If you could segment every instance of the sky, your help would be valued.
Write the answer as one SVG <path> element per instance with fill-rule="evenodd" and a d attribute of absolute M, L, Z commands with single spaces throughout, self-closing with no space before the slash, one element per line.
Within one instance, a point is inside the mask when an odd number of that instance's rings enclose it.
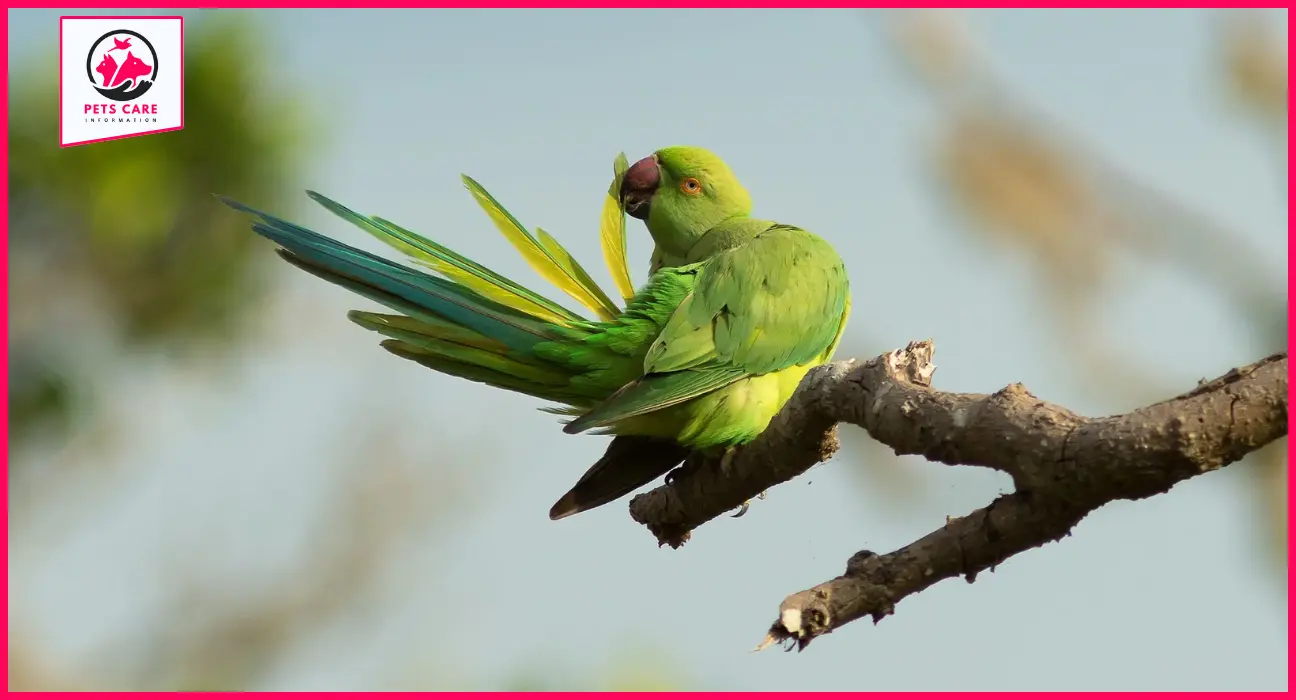
<path fill-rule="evenodd" d="M 901 460 L 920 495 L 901 498 L 863 488 L 846 454 L 771 492 L 740 520 L 721 518 L 701 528 L 682 550 L 660 549 L 619 503 L 554 524 L 546 509 L 603 450 L 603 438 L 565 436 L 535 401 L 442 376 L 389 356 L 343 316 L 359 300 L 282 265 L 283 290 L 268 313 L 275 329 L 215 380 L 142 367 L 111 388 L 127 430 L 114 478 L 59 498 L 47 518 L 91 521 L 67 539 L 35 534 L 14 545 L 11 605 L 46 647 L 71 660 L 88 659 L 157 610 L 159 571 L 179 558 L 222 585 L 275 575 L 320 531 L 319 514 L 336 480 L 328 456 L 345 445 L 355 412 L 384 411 L 446 485 L 447 516 L 403 544 L 398 563 L 357 619 L 332 627 L 267 681 L 270 689 L 352 689 L 491 686 L 525 668 L 558 668 L 585 684 L 621 654 L 702 690 L 1282 689 L 1287 677 L 1285 592 L 1257 554 L 1253 501 L 1236 472 L 1208 473 L 1146 502 L 1110 504 L 1083 521 L 1065 541 L 1019 555 L 975 582 L 946 581 L 903 601 L 882 624 L 853 623 L 798 654 L 752 653 L 784 596 L 836 576 L 857 549 L 890 552 L 1012 487 L 990 471 Z M 1057 350 L 1033 274 L 1018 259 L 982 245 L 943 204 L 929 175 L 938 114 L 892 52 L 879 11 L 689 11 L 261 11 L 278 61 L 271 79 L 305 94 L 325 131 L 293 188 L 312 189 L 430 236 L 522 282 L 541 285 L 481 214 L 457 178 L 470 173 L 526 224 L 551 231 L 605 283 L 595 229 L 614 154 L 623 151 L 633 160 L 675 142 L 703 145 L 725 157 L 753 194 L 759 215 L 814 230 L 838 247 L 851 276 L 854 311 L 839 357 L 868 358 L 916 339 L 935 339 L 938 389 L 989 392 L 1020 380 L 1037 395 L 1091 415 L 1129 409 L 1087 391 Z M 976 11 L 966 16 L 996 66 L 1015 90 L 1135 173 L 1224 222 L 1274 263 L 1261 273 L 1285 284 L 1285 187 L 1264 141 L 1220 101 L 1209 11 Z M 1154 266 L 1138 270 L 1103 318 L 1127 351 L 1150 355 L 1185 387 L 1272 352 L 1239 334 L 1227 310 L 1188 281 Z M 59 10 L 10 10 L 11 55 L 20 61 L 54 56 Z M 304 198 L 286 216 L 354 244 L 378 248 Z M 647 262 L 646 236 L 631 222 L 632 257 Z"/>

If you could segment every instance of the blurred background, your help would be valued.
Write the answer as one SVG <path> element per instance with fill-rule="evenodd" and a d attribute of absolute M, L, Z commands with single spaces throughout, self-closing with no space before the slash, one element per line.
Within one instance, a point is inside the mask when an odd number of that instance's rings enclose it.
<path fill-rule="evenodd" d="M 188 11 L 184 131 L 61 150 L 57 146 L 57 16 L 93 11 L 10 10 L 10 689 L 855 689 L 1277 689 L 1286 688 L 1286 442 L 1148 501 L 1106 506 L 1062 542 L 1020 555 L 970 586 L 955 579 L 906 600 L 881 625 L 855 623 L 797 655 L 751 654 L 785 595 L 840 574 L 853 551 L 896 549 L 1012 487 L 999 473 L 896 457 L 853 428 L 840 455 L 754 503 L 746 517 L 710 522 L 681 550 L 660 549 L 619 503 L 554 524 L 546 509 L 603 450 L 604 438 L 564 436 L 537 401 L 439 375 L 386 354 L 343 314 L 368 303 L 286 266 L 210 193 L 228 194 L 371 250 L 381 247 L 303 197 L 308 187 L 411 228 L 548 293 L 460 187 L 459 172 L 475 176 L 526 224 L 551 230 L 611 290 L 597 244 L 597 218 L 617 151 L 635 159 L 670 143 L 706 145 L 727 159 L 754 194 L 758 213 L 824 234 L 848 261 L 855 311 L 839 356 L 867 358 L 924 337 L 936 340 L 939 389 L 989 392 L 1019 380 L 1040 396 L 1093 416 L 1129 410 L 1286 347 L 1287 11 L 983 11 L 961 14 L 866 11 Z M 637 283 L 647 268 L 648 236 L 630 222 Z"/>

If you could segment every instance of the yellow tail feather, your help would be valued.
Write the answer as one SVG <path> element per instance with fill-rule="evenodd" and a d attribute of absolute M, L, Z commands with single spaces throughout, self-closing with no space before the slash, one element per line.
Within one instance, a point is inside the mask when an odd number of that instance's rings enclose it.
<path fill-rule="evenodd" d="M 619 315 L 619 309 L 590 279 L 588 275 L 561 245 L 546 233 L 541 232 L 542 241 L 538 241 L 479 184 L 465 174 L 462 179 L 470 193 L 495 224 L 498 229 L 522 255 L 526 262 L 543 277 L 596 314 L 603 320 L 613 320 Z"/>
<path fill-rule="evenodd" d="M 619 293 L 627 301 L 634 296 L 634 288 L 629 270 L 626 240 L 625 215 L 620 200 L 620 187 L 622 179 L 629 166 L 625 153 L 620 153 L 614 161 L 614 179 L 604 203 L 602 213 L 600 231 L 603 254 L 607 266 Z"/>

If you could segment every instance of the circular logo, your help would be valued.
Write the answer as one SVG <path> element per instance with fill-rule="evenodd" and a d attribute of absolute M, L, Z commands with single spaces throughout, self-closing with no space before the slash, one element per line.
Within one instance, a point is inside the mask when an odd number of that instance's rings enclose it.
<path fill-rule="evenodd" d="M 106 33 L 90 46 L 86 62 L 87 75 L 93 87 L 105 98 L 122 102 L 133 100 L 145 94 L 152 86 L 159 68 L 157 55 L 151 43 L 138 32 L 123 29 Z"/>

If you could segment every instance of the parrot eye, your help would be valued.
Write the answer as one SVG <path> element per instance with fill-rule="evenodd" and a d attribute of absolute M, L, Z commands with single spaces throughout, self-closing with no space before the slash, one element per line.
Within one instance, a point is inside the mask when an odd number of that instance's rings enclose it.
<path fill-rule="evenodd" d="M 696 195 L 702 193 L 702 186 L 699 180 L 693 177 L 688 177 L 681 181 L 680 188 L 683 193 L 691 195 Z"/>

